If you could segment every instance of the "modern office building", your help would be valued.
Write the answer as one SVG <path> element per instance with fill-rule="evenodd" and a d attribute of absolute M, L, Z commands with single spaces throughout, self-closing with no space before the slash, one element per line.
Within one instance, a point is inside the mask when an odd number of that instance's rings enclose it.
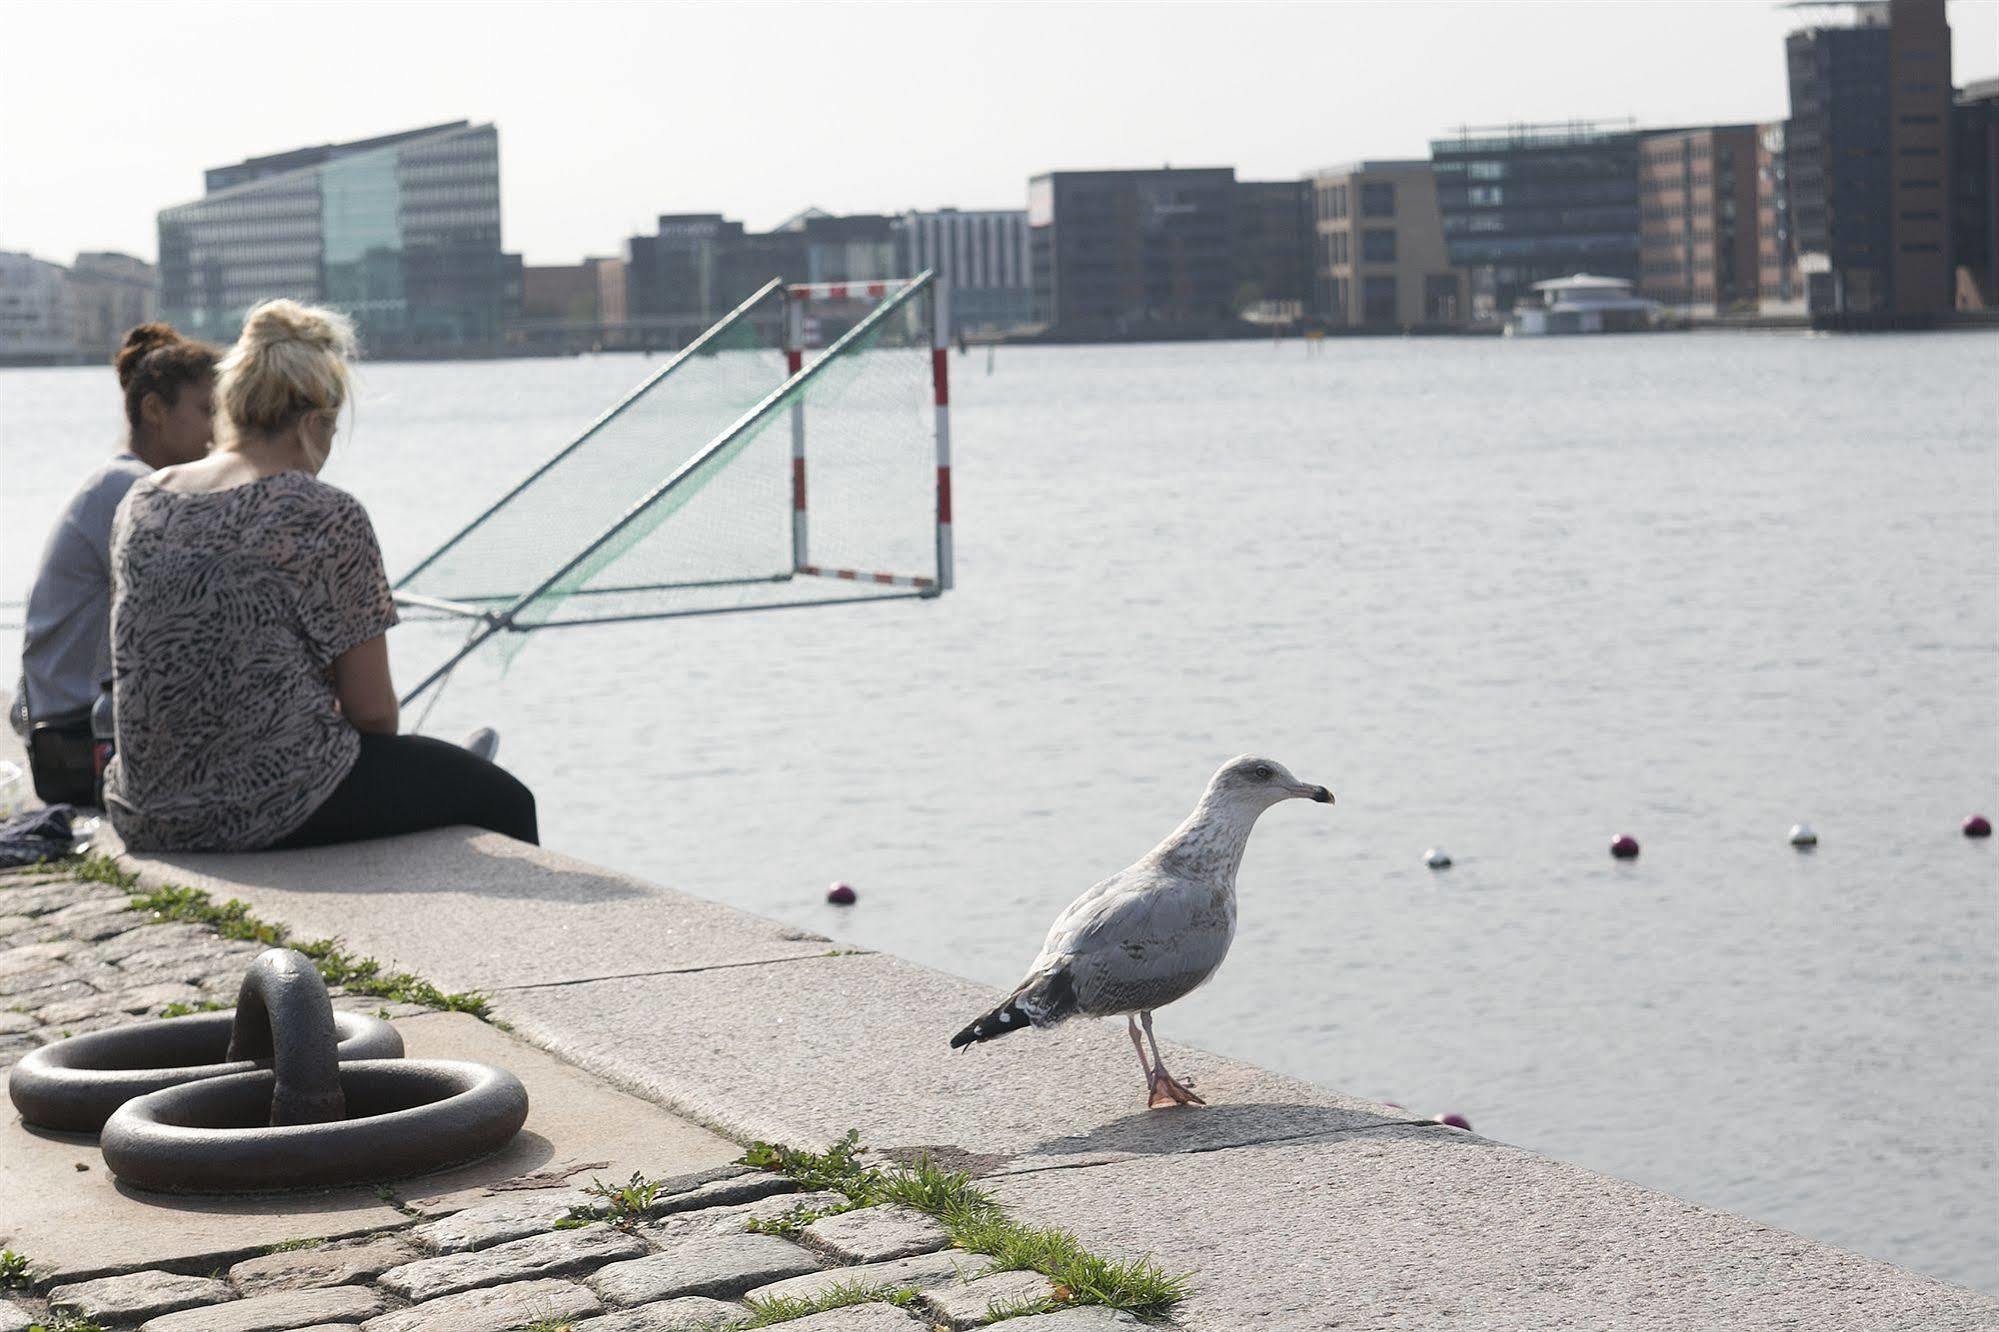
<path fill-rule="evenodd" d="M 1235 200 L 1237 288 L 1233 304 L 1236 313 L 1267 322 L 1288 322 L 1316 312 L 1315 290 L 1314 188 L 1311 180 L 1238 181 Z"/>
<path fill-rule="evenodd" d="M 1313 179 L 1316 238 L 1316 309 L 1335 327 L 1386 331 L 1457 327 L 1468 316 L 1465 275 L 1449 263 L 1432 163 L 1420 160 L 1366 160 L 1322 170 Z"/>
<path fill-rule="evenodd" d="M 629 314 L 638 319 L 686 319 L 703 327 L 739 303 L 743 296 L 735 294 L 731 261 L 744 236 L 743 224 L 716 214 L 670 214 L 658 216 L 655 235 L 633 237 L 628 241 L 625 277 Z"/>
<path fill-rule="evenodd" d="M 1233 168 L 1162 168 L 1154 170 L 1060 171 L 1033 177 L 1029 183 L 1028 223 L 1033 261 L 1035 320 L 1059 335 L 1084 337 L 1198 336 L 1237 329 L 1237 185 Z"/>
<path fill-rule="evenodd" d="M 1791 108 L 1787 147 L 1791 205 L 1800 265 L 1812 313 L 1879 318 L 1922 316 L 1953 308 L 1950 224 L 1951 37 L 1943 0 L 1874 0 L 1870 3 L 1806 7 L 1813 24 L 1788 35 L 1786 45 Z"/>
<path fill-rule="evenodd" d="M 1670 130 L 1644 134 L 1639 148 L 1639 194 L 1641 261 L 1639 293 L 1682 315 L 1707 315 L 1754 310 L 1760 295 L 1757 126 L 1743 124 Z"/>
<path fill-rule="evenodd" d="M 1470 127 L 1432 141 L 1432 164 L 1450 264 L 1468 271 L 1471 318 L 1483 322 L 1503 317 L 1536 281 L 1581 273 L 1638 280 L 1641 276 L 1638 197 L 1638 130 L 1629 122 L 1576 122 Z"/>
<path fill-rule="evenodd" d="M 1770 122 L 1757 127 L 1756 175 L 1756 204 L 1758 264 L 1758 314 L 1796 314 L 1806 310 L 1803 288 L 1798 269 L 1794 230 L 1791 219 L 1786 146 L 1787 127 L 1785 122 Z"/>
<path fill-rule="evenodd" d="M 114 358 L 128 329 L 158 317 L 158 278 L 153 265 L 133 256 L 116 252 L 80 252 L 68 275 L 74 316 L 74 333 L 78 355 L 84 362 L 107 362 Z"/>
<path fill-rule="evenodd" d="M 1027 213 L 1020 209 L 968 210 L 950 209 L 905 212 L 895 220 L 898 267 L 905 276 L 933 268 L 949 282 L 953 331 L 999 331 L 1022 327 L 1033 320 L 1033 293 Z"/>
<path fill-rule="evenodd" d="M 459 121 L 366 140 L 294 150 L 208 171 L 209 193 L 200 200 L 163 210 L 158 217 L 162 314 L 191 333 L 221 342 L 233 339 L 247 310 L 262 300 L 283 296 L 328 304 L 354 316 L 366 349 L 375 354 L 444 355 L 495 349 L 520 300 L 521 261 L 502 251 L 496 127 Z"/>
<path fill-rule="evenodd" d="M 1953 107 L 1952 142 L 1954 169 L 1952 236 L 1957 309 L 1965 310 L 1999 308 L 1999 78 L 1968 83 L 1959 93 Z"/>
<path fill-rule="evenodd" d="M 39 259 L 25 253 L 0 251 L 0 365 L 70 364 L 76 357 L 75 313 L 67 272 L 62 265 Z"/>

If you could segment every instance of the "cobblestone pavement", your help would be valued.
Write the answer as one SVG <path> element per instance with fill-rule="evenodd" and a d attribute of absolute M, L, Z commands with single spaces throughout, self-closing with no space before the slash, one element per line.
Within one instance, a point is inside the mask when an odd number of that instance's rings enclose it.
<path fill-rule="evenodd" d="M 973 1327 L 1057 1293 L 1035 1272 L 987 1272 L 983 1258 L 950 1248 L 942 1226 L 920 1213 L 884 1206 L 820 1218 L 791 1238 L 751 1230 L 750 1223 L 844 1202 L 840 1195 L 798 1194 L 779 1176 L 747 1172 L 680 1183 L 638 1217 L 581 1222 L 570 1213 L 593 1198 L 574 1186 L 449 1199 L 435 1215 L 409 1209 L 406 1225 L 353 1239 L 311 1242 L 204 1270 L 136 1271 L 53 1288 L 0 1292 L 0 1332 L 96 1328 L 108 1332 L 504 1332 L 665 1332 L 726 1327 L 753 1317 L 748 1300 L 817 1300 L 840 1286 L 916 1292 L 906 1309 L 877 1301 L 810 1315 L 782 1324 L 799 1332 L 884 1332 Z M 161 1013 L 175 1005 L 229 1005 L 258 943 L 224 939 L 208 926 L 160 921 L 130 909 L 127 890 L 33 870 L 0 874 L 0 1074 L 41 1043 Z M 1008 1318 L 1022 1332 L 1096 1332 L 1139 1324 L 1099 1307 Z M 336 1005 L 399 1018 L 425 1009 L 335 991 Z"/>

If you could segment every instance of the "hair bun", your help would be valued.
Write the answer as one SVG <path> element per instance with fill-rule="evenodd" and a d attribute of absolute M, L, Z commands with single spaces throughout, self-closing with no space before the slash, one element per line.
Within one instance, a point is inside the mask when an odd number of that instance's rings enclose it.
<path fill-rule="evenodd" d="M 241 331 L 240 344 L 253 351 L 271 348 L 284 343 L 299 343 L 316 350 L 328 351 L 345 358 L 354 355 L 355 335 L 351 321 L 336 312 L 303 305 L 286 297 L 265 302 L 251 311 Z"/>
<path fill-rule="evenodd" d="M 185 341 L 182 335 L 168 323 L 155 321 L 137 325 L 126 333 L 122 346 L 113 360 L 121 387 L 127 387 L 144 359 L 149 353 L 162 347 Z"/>

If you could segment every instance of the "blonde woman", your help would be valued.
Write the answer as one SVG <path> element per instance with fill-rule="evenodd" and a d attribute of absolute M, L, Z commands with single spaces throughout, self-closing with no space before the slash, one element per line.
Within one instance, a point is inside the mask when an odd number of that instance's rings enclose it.
<path fill-rule="evenodd" d="M 278 299 L 255 308 L 217 370 L 221 420 L 216 450 L 203 460 L 164 469 L 134 483 L 113 521 L 111 644 L 118 751 L 106 773 L 106 811 L 134 850 L 236 850 L 316 845 L 468 823 L 533 843 L 537 838 L 534 798 L 521 783 L 485 759 L 435 739 L 401 735 L 384 634 L 398 620 L 371 523 L 354 497 L 319 480 L 349 388 L 353 326 L 337 313 Z"/>

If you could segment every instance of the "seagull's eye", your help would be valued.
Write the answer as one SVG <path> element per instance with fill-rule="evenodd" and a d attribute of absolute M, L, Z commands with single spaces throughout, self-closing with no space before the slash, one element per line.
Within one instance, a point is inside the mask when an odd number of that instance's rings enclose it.
<path fill-rule="evenodd" d="M 1253 769 L 1253 776 L 1260 781 L 1270 781 L 1274 774 L 1272 768 L 1267 765 L 1259 765 Z"/>

